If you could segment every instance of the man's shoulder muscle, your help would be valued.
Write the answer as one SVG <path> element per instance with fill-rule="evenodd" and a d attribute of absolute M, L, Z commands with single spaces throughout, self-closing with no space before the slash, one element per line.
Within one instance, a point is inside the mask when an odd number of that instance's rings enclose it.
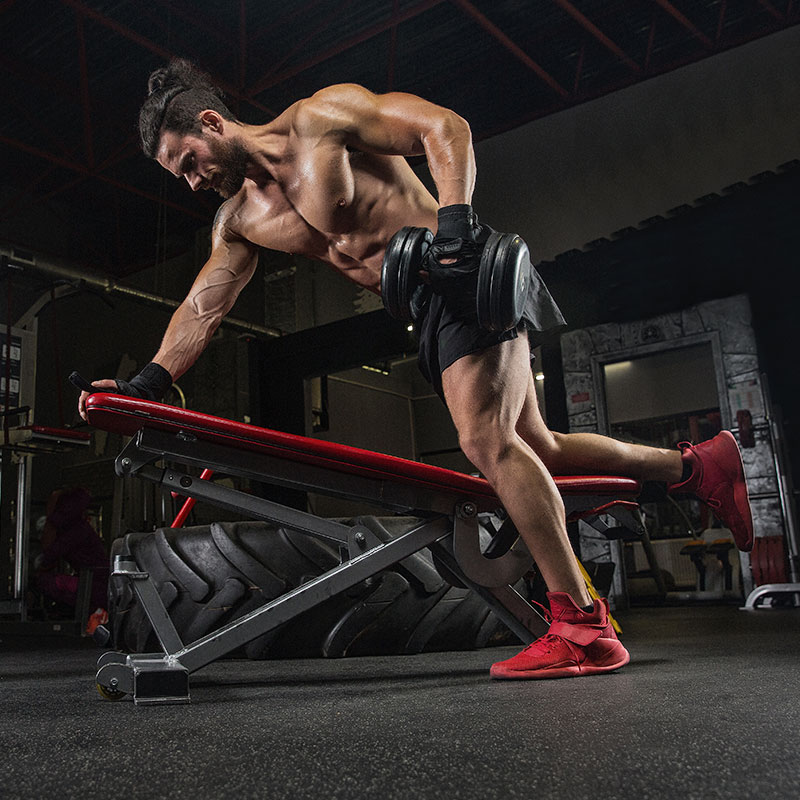
<path fill-rule="evenodd" d="M 224 211 L 227 201 L 221 203 L 216 212 L 212 225 L 212 232 L 216 233 L 220 231 L 222 225 L 222 221 L 224 217 Z"/>
<path fill-rule="evenodd" d="M 365 109 L 369 108 L 372 101 L 376 96 L 372 92 L 357 84 L 347 83 L 332 85 L 319 90 L 309 97 L 299 101 L 291 107 L 293 128 L 300 134 L 322 134 L 349 127 Z"/>
<path fill-rule="evenodd" d="M 219 237 L 227 242 L 244 241 L 240 228 L 242 209 L 246 199 L 237 194 L 221 203 L 216 212 L 212 226 L 212 237 Z M 239 193 L 243 194 L 244 190 Z"/>
<path fill-rule="evenodd" d="M 225 254 L 226 258 L 244 262 L 249 261 L 257 251 L 258 245 L 248 238 L 243 222 L 244 210 L 244 199 L 237 195 L 222 203 L 217 210 L 213 224 L 211 234 L 212 254 Z"/>

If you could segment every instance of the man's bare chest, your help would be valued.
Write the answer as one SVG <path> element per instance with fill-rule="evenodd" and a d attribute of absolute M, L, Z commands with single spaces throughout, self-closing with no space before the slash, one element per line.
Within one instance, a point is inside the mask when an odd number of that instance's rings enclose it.
<path fill-rule="evenodd" d="M 320 196 L 308 197 L 305 191 L 294 194 L 291 190 L 275 184 L 269 184 L 265 187 L 249 187 L 235 214 L 230 215 L 228 226 L 231 233 L 261 247 L 298 254 L 329 263 L 342 271 L 359 265 L 375 246 L 370 237 L 365 219 L 359 222 L 351 207 L 343 207 L 334 200 L 324 201 Z"/>
<path fill-rule="evenodd" d="M 293 203 L 282 187 L 270 183 L 267 187 L 248 187 L 246 195 L 235 216 L 230 221 L 230 229 L 246 240 L 263 247 L 292 252 L 300 252 L 324 238 L 324 232 L 312 225 L 303 213 L 303 208 Z"/>

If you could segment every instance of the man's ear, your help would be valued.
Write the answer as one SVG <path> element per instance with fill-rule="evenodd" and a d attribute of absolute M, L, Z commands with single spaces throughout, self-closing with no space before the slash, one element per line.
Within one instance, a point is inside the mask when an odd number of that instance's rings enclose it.
<path fill-rule="evenodd" d="M 211 109 L 207 109 L 199 113 L 199 119 L 204 129 L 207 129 L 211 132 L 221 134 L 223 131 L 225 121 L 219 113 Z"/>

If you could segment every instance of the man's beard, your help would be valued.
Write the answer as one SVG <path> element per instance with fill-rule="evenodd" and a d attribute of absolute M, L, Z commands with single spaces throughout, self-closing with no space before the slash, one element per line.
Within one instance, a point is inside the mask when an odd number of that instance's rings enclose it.
<path fill-rule="evenodd" d="M 226 142 L 212 141 L 211 147 L 212 155 L 218 166 L 216 171 L 219 176 L 219 184 L 213 187 L 223 198 L 228 199 L 237 194 L 242 187 L 246 174 L 249 158 L 247 151 L 237 138 Z"/>

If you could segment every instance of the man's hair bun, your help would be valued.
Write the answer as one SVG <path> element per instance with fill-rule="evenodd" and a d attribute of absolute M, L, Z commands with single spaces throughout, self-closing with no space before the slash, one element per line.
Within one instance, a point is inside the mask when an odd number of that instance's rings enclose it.
<path fill-rule="evenodd" d="M 162 68 L 154 71 L 150 76 L 148 82 L 148 96 L 161 89 L 164 87 L 167 77 L 167 68 Z"/>
<path fill-rule="evenodd" d="M 165 67 L 160 68 L 151 73 L 148 82 L 148 96 L 160 90 L 174 90 L 201 89 L 209 92 L 221 98 L 224 94 L 219 87 L 215 86 L 209 75 L 184 58 L 175 58 Z"/>

